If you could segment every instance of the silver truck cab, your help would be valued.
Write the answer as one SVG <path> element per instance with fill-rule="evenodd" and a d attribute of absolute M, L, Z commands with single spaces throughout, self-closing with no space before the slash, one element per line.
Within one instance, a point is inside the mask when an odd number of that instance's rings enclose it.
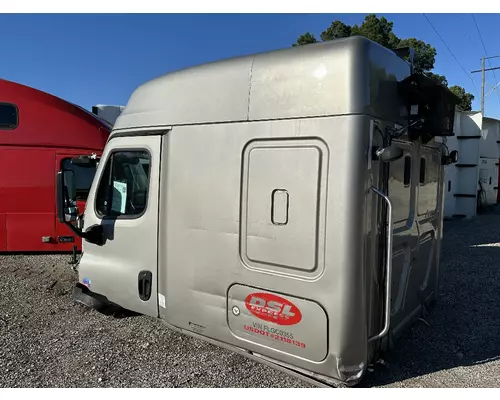
<path fill-rule="evenodd" d="M 453 135 L 453 116 L 456 100 L 448 90 L 413 72 L 411 64 L 390 50 L 359 36 L 333 41 L 224 60 L 170 73 L 137 87 L 116 122 L 102 156 L 88 199 L 82 227 L 72 229 L 85 239 L 78 269 L 80 295 L 114 304 L 131 311 L 163 320 L 168 327 L 226 348 L 321 385 L 356 385 L 375 358 L 426 309 L 438 293 L 438 286 L 443 205 L 443 166 L 457 159 L 441 142 L 443 136 Z M 71 203 L 70 173 L 59 172 L 58 208 L 60 221 L 73 226 L 74 216 L 65 207 Z"/>

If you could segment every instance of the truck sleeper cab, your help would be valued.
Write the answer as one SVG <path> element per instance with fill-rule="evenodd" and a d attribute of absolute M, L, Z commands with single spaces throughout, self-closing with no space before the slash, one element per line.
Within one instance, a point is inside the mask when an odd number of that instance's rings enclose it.
<path fill-rule="evenodd" d="M 0 252 L 69 252 L 76 246 L 77 250 L 81 250 L 81 238 L 72 233 L 64 224 L 58 223 L 54 198 L 56 190 L 56 174 L 61 168 L 73 171 L 76 188 L 76 204 L 82 214 L 83 213 L 88 192 L 96 170 L 95 165 L 71 163 L 73 159 L 79 155 L 100 155 L 105 145 L 111 129 L 110 125 L 82 108 L 42 91 L 0 78 Z"/>
<path fill-rule="evenodd" d="M 454 161 L 438 140 L 454 129 L 448 123 L 456 101 L 446 89 L 411 71 L 411 65 L 390 51 L 367 39 L 357 37 L 225 60 L 167 74 L 137 88 L 112 130 L 91 188 L 85 213 L 84 252 L 78 267 L 79 284 L 76 293 L 80 300 L 94 297 L 164 321 L 169 327 L 237 352 L 320 385 L 354 385 L 361 380 L 367 367 L 392 338 L 400 335 L 437 295 L 440 246 L 442 235 L 443 164 Z M 71 193 L 58 199 L 60 221 L 71 221 Z M 59 188 L 66 188 L 72 179 L 59 172 Z M 419 104 L 419 114 L 400 113 Z"/>

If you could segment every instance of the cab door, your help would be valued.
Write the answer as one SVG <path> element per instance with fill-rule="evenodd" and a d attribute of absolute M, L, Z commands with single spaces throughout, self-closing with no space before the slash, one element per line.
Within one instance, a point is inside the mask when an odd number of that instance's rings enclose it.
<path fill-rule="evenodd" d="M 84 231 L 95 225 L 102 225 L 103 233 L 103 244 L 94 244 L 84 240 L 83 245 L 83 254 L 79 264 L 79 281 L 93 292 L 104 296 L 110 301 L 132 311 L 152 316 L 158 316 L 157 285 L 158 194 L 159 188 L 160 152 L 162 139 L 160 135 L 147 135 L 147 136 L 113 137 L 107 145 L 97 171 L 89 197 L 84 218 Z"/>

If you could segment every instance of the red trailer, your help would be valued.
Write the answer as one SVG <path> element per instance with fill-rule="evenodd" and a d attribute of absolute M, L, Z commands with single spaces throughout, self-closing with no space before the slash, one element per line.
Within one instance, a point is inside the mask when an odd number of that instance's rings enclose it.
<path fill-rule="evenodd" d="M 79 209 L 83 212 L 87 195 L 97 167 L 87 168 L 71 164 L 71 158 L 83 154 L 101 154 L 111 130 L 111 125 L 84 109 L 47 93 L 13 82 L 0 79 L 0 252 L 36 252 L 71 251 L 74 245 L 81 251 L 81 239 L 75 236 L 65 225 L 57 222 L 55 198 L 56 188 L 55 184 L 57 171 L 62 167 L 73 170 L 75 174 Z"/>

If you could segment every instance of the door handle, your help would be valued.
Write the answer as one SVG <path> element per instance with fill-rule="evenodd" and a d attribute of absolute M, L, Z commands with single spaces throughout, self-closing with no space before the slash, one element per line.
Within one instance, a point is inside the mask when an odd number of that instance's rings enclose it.
<path fill-rule="evenodd" d="M 140 299 L 144 301 L 148 301 L 151 295 L 152 279 L 152 272 L 150 271 L 141 271 L 138 276 L 138 290 Z"/>
<path fill-rule="evenodd" d="M 385 284 L 386 288 L 385 305 L 385 319 L 384 326 L 381 332 L 376 335 L 369 338 L 368 342 L 383 338 L 389 332 L 391 315 L 391 298 L 392 276 L 392 258 L 393 236 L 393 226 L 392 203 L 388 196 L 375 187 L 371 187 L 371 190 L 383 199 L 387 205 L 387 226 L 386 261 L 386 279 Z"/>
<path fill-rule="evenodd" d="M 272 193 L 271 218 L 272 223 L 276 225 L 285 225 L 288 223 L 289 201 L 289 194 L 287 190 L 283 189 L 275 189 Z"/>

